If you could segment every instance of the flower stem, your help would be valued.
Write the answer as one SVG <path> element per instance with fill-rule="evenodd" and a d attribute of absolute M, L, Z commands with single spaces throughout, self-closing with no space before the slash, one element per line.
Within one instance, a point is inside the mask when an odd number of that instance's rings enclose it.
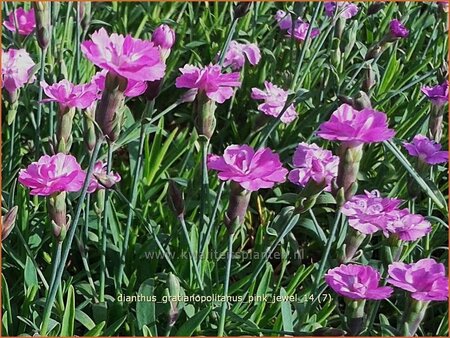
<path fill-rule="evenodd" d="M 232 251 L 233 243 L 233 232 L 230 232 L 228 238 L 227 257 L 226 270 L 224 282 L 224 300 L 222 303 L 220 318 L 218 329 L 218 337 L 223 337 L 226 317 L 227 306 L 228 302 L 227 301 L 229 289 L 229 282 L 231 270 Z"/>
<path fill-rule="evenodd" d="M 9 157 L 8 172 L 12 172 L 13 163 L 14 147 L 15 142 L 13 141 L 15 136 L 16 123 L 17 115 L 13 120 L 12 122 L 11 129 L 10 146 Z"/>
<path fill-rule="evenodd" d="M 178 217 L 182 226 L 186 241 L 187 241 L 192 262 L 200 289 L 203 293 L 204 289 L 203 282 L 201 276 L 197 261 L 197 257 L 196 256 L 190 239 L 185 220 L 183 216 L 179 216 L 181 217 Z"/>
<path fill-rule="evenodd" d="M 62 254 L 59 266 L 56 272 L 54 283 L 51 283 L 49 292 L 44 309 L 43 320 L 41 325 L 40 334 L 42 336 L 47 336 L 48 325 L 50 321 L 51 308 L 52 308 L 55 300 L 57 291 L 61 283 L 61 280 L 64 269 L 74 237 L 77 225 L 80 217 L 90 180 L 92 176 L 95 161 L 96 161 L 103 139 L 104 138 L 99 137 L 96 142 L 95 148 L 92 154 L 85 180 L 83 186 L 78 202 L 74 218 L 65 241 L 65 245 Z"/>
<path fill-rule="evenodd" d="M 42 109 L 42 105 L 41 101 L 43 97 L 43 90 L 42 86 L 39 86 L 38 101 L 38 106 L 36 118 L 35 150 L 35 158 L 37 161 L 40 155 L 40 137 L 41 121 Z M 47 49 L 41 49 L 40 62 L 40 82 L 44 80 L 45 68 L 45 61 L 46 53 Z"/>
<path fill-rule="evenodd" d="M 207 139 L 202 137 L 201 140 L 201 154 L 202 158 L 201 169 L 201 177 L 202 183 L 201 181 L 200 204 L 200 218 L 199 223 L 200 235 L 202 239 L 204 234 L 203 235 L 205 216 L 206 210 L 209 205 L 209 182 L 207 166 L 207 162 L 209 142 Z"/>
<path fill-rule="evenodd" d="M 109 205 L 109 189 L 106 189 L 104 196 L 104 205 L 102 221 L 103 221 L 102 226 L 102 247 L 101 254 L 100 277 L 100 283 L 99 302 L 105 302 L 105 290 L 106 258 L 107 236 L 108 221 Z M 112 163 L 112 146 L 109 141 L 107 144 L 108 151 L 107 158 L 107 171 L 108 175 L 111 171 Z"/>
<path fill-rule="evenodd" d="M 149 118 L 153 112 L 155 101 L 156 100 L 152 100 L 147 103 L 142 118 L 140 131 L 138 153 L 133 175 L 133 179 L 131 187 L 131 196 L 130 201 L 131 207 L 129 212 L 127 216 L 127 221 L 125 229 L 124 240 L 120 258 L 120 262 L 117 280 L 117 285 L 121 285 L 123 276 L 127 252 L 132 220 L 134 215 L 134 209 L 136 204 L 138 192 L 138 183 L 139 179 L 145 139 L 145 125 L 143 122 L 148 113 Z"/>
<path fill-rule="evenodd" d="M 237 25 L 238 19 L 239 18 L 233 18 L 233 20 L 229 30 L 227 36 L 225 43 L 221 51 L 219 59 L 219 65 L 222 66 L 230 43 L 234 34 Z"/>

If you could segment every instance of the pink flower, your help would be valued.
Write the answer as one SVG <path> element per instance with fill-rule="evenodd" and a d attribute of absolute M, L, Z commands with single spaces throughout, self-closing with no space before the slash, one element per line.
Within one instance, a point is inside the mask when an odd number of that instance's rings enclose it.
<path fill-rule="evenodd" d="M 275 19 L 278 23 L 280 29 L 283 30 L 287 30 L 291 28 L 292 28 L 292 18 L 291 14 L 289 14 L 282 10 L 279 10 L 276 12 Z"/>
<path fill-rule="evenodd" d="M 336 11 L 339 16 L 345 19 L 349 19 L 356 15 L 358 12 L 358 6 L 350 2 L 325 2 L 324 4 L 326 16 L 331 17 L 333 17 Z"/>
<path fill-rule="evenodd" d="M 309 23 L 304 22 L 300 19 L 297 19 L 296 23 L 295 24 L 294 30 L 292 32 L 292 27 L 288 29 L 288 34 L 289 36 L 293 36 L 296 40 L 300 41 L 304 41 L 306 38 L 307 33 L 309 28 Z M 320 30 L 317 28 L 313 28 L 310 34 L 310 38 L 314 38 L 318 36 L 320 34 Z"/>
<path fill-rule="evenodd" d="M 403 25 L 399 20 L 395 19 L 390 22 L 389 27 L 391 35 L 396 38 L 403 38 L 407 37 L 409 33 L 408 29 L 404 26 Z"/>
<path fill-rule="evenodd" d="M 289 92 L 284 90 L 273 84 L 270 82 L 264 81 L 265 91 L 261 90 L 257 88 L 252 88 L 251 97 L 256 100 L 264 100 L 264 102 L 258 106 L 258 109 L 265 114 L 276 117 L 280 114 L 285 105 L 288 98 Z M 280 120 L 284 123 L 289 123 L 293 121 L 297 117 L 297 113 L 292 103 L 283 114 Z"/>
<path fill-rule="evenodd" d="M 94 32 L 91 36 L 92 41 L 84 41 L 81 45 L 81 50 L 90 61 L 101 68 L 133 81 L 153 81 L 161 79 L 164 75 L 165 71 L 165 65 L 161 58 L 158 48 L 154 46 L 153 42 L 133 38 L 129 35 L 125 36 L 113 33 L 109 36 L 105 29 L 102 28 L 98 31 Z"/>
<path fill-rule="evenodd" d="M 448 102 L 448 82 L 446 81 L 441 84 L 439 84 L 435 86 L 425 86 L 421 88 L 421 90 L 428 98 L 433 104 L 437 106 L 441 106 Z"/>
<path fill-rule="evenodd" d="M 61 153 L 52 156 L 44 155 L 38 161 L 31 164 L 25 169 L 20 170 L 18 179 L 21 184 L 31 189 L 30 194 L 33 195 L 48 196 L 62 191 L 69 192 L 75 192 L 81 190 L 86 174 L 81 168 L 75 157 Z"/>
<path fill-rule="evenodd" d="M 98 90 L 95 84 L 89 83 L 88 84 L 74 85 L 65 79 L 50 86 L 44 81 L 41 82 L 41 86 L 48 97 L 47 99 L 42 100 L 42 102 L 58 102 L 61 107 L 85 109 L 91 105 L 98 97 Z"/>
<path fill-rule="evenodd" d="M 257 45 L 253 43 L 246 44 L 242 44 L 235 41 L 231 41 L 229 47 L 225 56 L 223 65 L 226 67 L 230 66 L 234 70 L 240 70 L 244 66 L 246 58 L 251 65 L 257 65 L 261 58 L 261 54 L 259 49 Z"/>
<path fill-rule="evenodd" d="M 35 64 L 25 49 L 10 49 L 2 53 L 2 85 L 9 93 L 13 93 L 18 89 L 23 87 L 25 84 L 33 82 L 35 78 L 33 74 L 33 68 Z"/>
<path fill-rule="evenodd" d="M 92 193 L 100 189 L 110 188 L 121 180 L 121 176 L 117 173 L 111 172 L 108 175 L 107 170 L 107 164 L 101 161 L 97 161 L 94 166 L 93 176 L 90 181 L 88 188 L 88 193 Z"/>
<path fill-rule="evenodd" d="M 284 182 L 287 174 L 288 170 L 282 167 L 278 154 L 274 153 L 268 148 L 263 148 L 256 151 L 248 145 L 231 145 L 226 148 L 223 156 L 210 155 L 208 159 L 208 168 L 219 172 L 218 176 L 220 180 L 227 181 L 233 181 L 239 183 L 242 188 L 251 191 L 256 191 L 262 188 L 272 188 L 275 184 Z"/>
<path fill-rule="evenodd" d="M 350 264 L 345 265 L 343 264 L 338 267 L 329 270 L 325 275 L 325 281 L 335 292 L 347 298 L 357 300 L 368 299 L 377 300 L 386 299 L 390 297 L 393 291 L 392 287 L 383 286 L 379 287 L 380 277 L 379 271 L 369 266 Z"/>
<path fill-rule="evenodd" d="M 411 297 L 420 301 L 445 301 L 448 297 L 448 280 L 446 276 L 444 265 L 435 261 L 434 259 L 423 259 L 411 264 L 407 264 L 399 262 L 395 262 L 389 265 L 388 270 L 390 278 L 386 279 L 390 284 L 407 291 L 411 293 Z"/>
<path fill-rule="evenodd" d="M 342 213 L 347 216 L 349 224 L 351 227 L 366 235 L 372 234 L 378 231 L 385 231 L 390 223 L 396 219 L 396 215 L 394 213 L 402 202 L 401 200 L 397 199 L 381 197 L 379 191 L 375 190 L 371 192 L 366 191 L 365 195 L 355 195 L 340 208 Z"/>
<path fill-rule="evenodd" d="M 147 88 L 147 84 L 144 82 L 136 81 L 132 80 L 128 80 L 126 89 L 125 90 L 124 95 L 128 97 L 135 97 L 140 95 L 144 93 Z M 94 76 L 91 81 L 93 83 L 97 86 L 101 99 L 101 93 L 105 88 L 105 84 L 107 72 L 106 70 L 102 70 L 101 72 L 97 72 Z"/>
<path fill-rule="evenodd" d="M 293 183 L 304 187 L 311 179 L 319 184 L 325 183 L 326 185 L 325 191 L 330 191 L 331 182 L 337 175 L 339 161 L 339 157 L 333 155 L 331 151 L 323 149 L 315 144 L 300 143 L 295 152 L 293 158 L 293 164 L 295 168 L 289 174 L 288 178 Z"/>
<path fill-rule="evenodd" d="M 354 147 L 365 143 L 372 143 L 384 141 L 393 137 L 395 133 L 394 130 L 388 128 L 387 117 L 385 113 L 370 109 L 364 109 L 360 111 L 356 110 L 349 105 L 343 104 L 333 113 L 329 121 L 322 123 L 319 128 L 317 135 L 325 139 L 333 141 L 340 141 Z"/>
<path fill-rule="evenodd" d="M 423 135 L 418 134 L 414 137 L 411 143 L 404 142 L 403 144 L 405 148 L 411 156 L 418 157 L 419 160 L 431 165 L 448 162 L 448 151 L 441 151 L 441 145 Z"/>
<path fill-rule="evenodd" d="M 204 92 L 209 99 L 218 103 L 222 103 L 229 99 L 233 94 L 233 87 L 239 87 L 241 84 L 239 79 L 240 74 L 235 72 L 227 74 L 221 74 L 221 67 L 217 65 L 212 65 L 201 67 L 197 67 L 190 65 L 186 65 L 182 68 L 180 68 L 181 75 L 176 79 L 176 88 L 187 88 L 196 89 L 200 92 Z"/>
<path fill-rule="evenodd" d="M 18 7 L 16 10 L 11 12 L 8 17 L 8 20 L 5 20 L 3 24 L 9 31 L 15 32 L 17 27 L 18 34 L 26 36 L 32 33 L 36 26 L 35 13 L 33 9 L 25 10 L 21 7 Z"/>
<path fill-rule="evenodd" d="M 386 237 L 390 233 L 398 236 L 398 238 L 404 241 L 414 241 L 422 237 L 431 232 L 432 228 L 430 223 L 421 215 L 415 214 L 411 214 L 407 209 L 403 209 L 391 213 L 395 218 L 387 224 L 386 231 L 384 231 Z"/>

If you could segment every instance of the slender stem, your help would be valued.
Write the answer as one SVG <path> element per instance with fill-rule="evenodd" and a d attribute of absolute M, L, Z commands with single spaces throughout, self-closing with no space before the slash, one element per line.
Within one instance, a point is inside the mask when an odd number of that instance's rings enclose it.
<path fill-rule="evenodd" d="M 97 293 L 95 287 L 95 286 L 90 269 L 86 252 L 84 249 L 83 245 L 83 241 L 76 236 L 77 245 L 80 247 L 80 253 L 83 265 L 88 281 L 89 284 L 92 290 L 92 294 L 94 295 L 94 299 L 97 303 Z"/>
<path fill-rule="evenodd" d="M 103 139 L 102 137 L 99 137 L 96 142 L 91 158 L 86 176 L 78 202 L 74 218 L 66 238 L 61 260 L 57 270 L 55 281 L 50 285 L 50 289 L 44 309 L 43 320 L 41 326 L 40 335 L 43 336 L 47 335 L 48 326 L 50 321 L 50 315 L 56 296 L 57 291 L 61 283 L 61 280 L 64 269 L 74 237 L 77 225 L 80 217 L 87 191 L 92 175 L 95 161 L 96 161 Z"/>
<path fill-rule="evenodd" d="M 36 118 L 36 122 L 35 149 L 35 157 L 36 161 L 39 158 L 40 154 L 40 134 L 41 124 L 42 106 L 43 90 L 42 86 L 39 86 L 38 101 L 38 108 Z M 41 49 L 40 68 L 40 82 L 44 80 L 45 68 L 45 61 L 46 53 L 47 49 Z"/>
<path fill-rule="evenodd" d="M 339 209 L 336 213 L 334 223 L 331 229 L 330 235 L 328 239 L 324 254 L 322 256 L 318 272 L 315 279 L 314 284 L 313 290 L 317 290 L 317 288 L 322 277 L 325 269 L 326 264 L 328 261 L 328 257 L 330 253 L 332 245 L 334 242 L 334 238 L 336 234 L 339 223 L 341 216 L 341 212 Z"/>
<path fill-rule="evenodd" d="M 221 51 L 219 58 L 219 65 L 222 66 L 230 43 L 234 34 L 237 24 L 238 20 L 237 18 L 233 18 L 233 20 L 229 30 L 227 36 L 225 43 Z"/>
<path fill-rule="evenodd" d="M 134 209 L 136 204 L 138 193 L 138 189 L 137 189 L 139 180 L 145 140 L 145 125 L 143 121 L 146 117 L 146 115 L 151 116 L 154 108 L 155 100 L 151 100 L 150 102 L 147 102 L 142 118 L 140 130 L 139 142 L 138 155 L 135 166 L 133 175 L 133 179 L 131 187 L 131 196 L 130 201 L 131 207 L 129 212 L 127 216 L 127 221 L 125 229 L 124 240 L 120 258 L 120 262 L 118 274 L 118 285 L 121 285 L 125 266 L 126 256 L 128 249 L 129 240 L 131 225 L 133 219 L 134 213 Z"/>
<path fill-rule="evenodd" d="M 218 337 L 223 337 L 226 317 L 226 313 L 228 304 L 227 300 L 228 296 L 229 288 L 229 282 L 231 270 L 232 251 L 233 243 L 233 233 L 229 233 L 228 240 L 227 255 L 226 272 L 224 282 L 224 300 L 222 303 L 220 318 L 218 329 Z"/>
<path fill-rule="evenodd" d="M 108 223 L 109 203 L 109 189 L 106 189 L 104 196 L 104 207 L 102 221 L 103 221 L 102 228 L 102 247 L 101 254 L 100 277 L 100 283 L 99 302 L 105 302 L 105 286 L 106 264 L 106 258 L 107 236 Z M 112 146 L 110 142 L 108 142 L 107 166 L 107 171 L 108 175 L 111 171 L 112 163 Z"/>
<path fill-rule="evenodd" d="M 219 191 L 217 193 L 213 209 L 213 212 L 209 221 L 208 227 L 206 235 L 201 243 L 199 253 L 200 251 L 200 259 L 202 258 L 207 247 L 210 239 L 212 230 L 214 226 L 215 219 L 217 215 L 219 205 L 222 194 L 224 189 L 225 184 L 224 180 L 219 187 Z"/>
<path fill-rule="evenodd" d="M 11 129 L 10 146 L 9 155 L 8 172 L 11 173 L 12 171 L 13 164 L 14 146 L 15 142 L 14 141 L 15 135 L 16 123 L 17 115 L 13 120 L 12 122 Z"/>
<path fill-rule="evenodd" d="M 191 258 L 194 268 L 198 283 L 201 290 L 202 292 L 204 289 L 203 282 L 201 276 L 197 261 L 197 258 L 194 251 L 189 235 L 185 220 L 183 216 L 180 216 L 179 218 L 185 237 L 186 241 L 187 241 Z"/>
<path fill-rule="evenodd" d="M 58 240 L 57 239 L 56 244 L 55 250 L 54 252 L 52 262 L 52 273 L 50 283 L 50 285 L 53 285 L 55 281 L 57 269 L 60 263 L 61 258 L 62 246 L 63 242 Z"/>
<path fill-rule="evenodd" d="M 205 219 L 205 215 L 209 208 L 209 180 L 207 166 L 208 149 L 209 145 L 209 141 L 205 139 L 202 139 L 201 144 L 201 154 L 202 158 L 201 169 L 201 177 L 202 183 L 201 181 L 200 210 L 200 219 L 199 221 L 200 237 L 203 238 L 204 225 Z"/>

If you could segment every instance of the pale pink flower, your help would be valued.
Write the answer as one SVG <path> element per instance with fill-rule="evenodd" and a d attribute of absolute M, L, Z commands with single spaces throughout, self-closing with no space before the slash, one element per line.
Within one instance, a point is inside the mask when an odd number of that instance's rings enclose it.
<path fill-rule="evenodd" d="M 129 80 L 138 81 L 153 81 L 161 79 L 164 75 L 165 71 L 165 65 L 162 59 L 158 48 L 151 42 L 133 38 L 131 35 L 124 36 L 113 33 L 109 36 L 105 29 L 102 28 L 98 31 L 94 32 L 91 36 L 91 41 L 84 41 L 81 45 L 81 50 L 89 60 L 99 67 Z"/>
<path fill-rule="evenodd" d="M 176 88 L 184 88 L 197 89 L 197 92 L 204 92 L 209 99 L 218 103 L 222 103 L 231 98 L 234 92 L 233 87 L 238 87 L 241 85 L 240 80 L 240 74 L 236 72 L 230 73 L 221 73 L 221 67 L 218 65 L 212 65 L 201 67 L 197 67 L 190 65 L 186 65 L 182 68 L 180 68 L 181 75 L 176 79 Z"/>
<path fill-rule="evenodd" d="M 395 134 L 394 130 L 388 128 L 387 117 L 385 113 L 370 109 L 364 109 L 359 111 L 347 104 L 343 104 L 333 113 L 329 121 L 322 123 L 317 134 L 321 138 L 333 141 L 340 141 L 350 146 L 354 147 L 366 143 L 373 143 L 380 142 L 391 139 Z"/>
<path fill-rule="evenodd" d="M 329 270 L 325 275 L 325 282 L 338 294 L 347 298 L 355 300 L 369 299 L 374 300 L 380 300 L 389 298 L 394 290 L 390 287 L 386 286 L 379 286 L 381 276 L 377 270 L 369 266 L 363 265 L 349 264 L 345 265 L 343 264 L 338 267 Z"/>
<path fill-rule="evenodd" d="M 381 197 L 379 191 L 375 190 L 371 192 L 366 191 L 364 195 L 356 195 L 346 202 L 341 209 L 342 214 L 346 215 L 350 226 L 363 234 L 367 235 L 372 234 L 378 231 L 385 231 L 388 227 L 390 223 L 396 219 L 396 215 L 394 212 L 402 202 L 401 200 L 397 199 Z"/>
<path fill-rule="evenodd" d="M 278 155 L 268 148 L 263 148 L 256 151 L 248 145 L 231 145 L 226 148 L 223 156 L 211 155 L 208 158 L 208 169 L 218 171 L 218 176 L 220 180 L 227 181 L 233 181 L 239 183 L 241 187 L 249 191 L 256 191 L 262 188 L 272 188 L 275 184 L 284 182 L 288 171 L 287 169 L 283 168 Z"/>
<path fill-rule="evenodd" d="M 358 12 L 358 7 L 357 5 L 350 2 L 328 2 L 328 1 L 324 3 L 325 10 L 325 14 L 329 17 L 333 17 L 336 11 L 339 16 L 345 19 L 349 19 L 356 15 Z"/>
<path fill-rule="evenodd" d="M 91 83 L 86 84 L 74 85 L 65 79 L 52 85 L 48 85 L 45 81 L 41 81 L 41 86 L 48 98 L 41 101 L 44 102 L 58 102 L 61 108 L 75 108 L 84 109 L 90 106 L 98 97 L 98 90 L 96 85 Z"/>
<path fill-rule="evenodd" d="M 34 30 L 36 26 L 35 13 L 33 9 L 26 10 L 22 7 L 18 7 L 15 11 L 13 11 L 9 14 L 8 19 L 4 21 L 4 25 L 8 30 L 13 32 L 17 31 L 19 35 L 23 35 L 25 36 L 31 34 Z"/>
<path fill-rule="evenodd" d="M 325 191 L 330 191 L 331 182 L 337 175 L 339 161 L 339 157 L 333 155 L 331 151 L 321 148 L 315 144 L 300 143 L 295 152 L 293 158 L 293 163 L 294 169 L 290 171 L 288 178 L 293 183 L 305 187 L 308 182 L 312 180 L 319 184 L 325 184 L 326 186 Z"/>
<path fill-rule="evenodd" d="M 134 97 L 138 96 L 142 94 L 146 91 L 147 87 L 146 82 L 137 81 L 131 80 L 127 80 L 127 86 L 123 94 L 128 97 Z M 101 93 L 105 88 L 106 76 L 108 72 L 105 70 L 96 73 L 90 82 L 94 83 L 97 87 L 99 92 L 99 98 L 101 98 Z"/>
<path fill-rule="evenodd" d="M 92 193 L 96 191 L 101 189 L 110 188 L 121 180 L 121 176 L 117 173 L 111 172 L 108 175 L 107 170 L 107 163 L 103 163 L 102 161 L 97 161 L 94 166 L 93 176 L 90 181 L 88 188 L 88 193 Z"/>
<path fill-rule="evenodd" d="M 437 164 L 444 163 L 448 162 L 448 151 L 441 151 L 441 144 L 429 139 L 425 136 L 419 134 L 414 137 L 411 143 L 404 142 L 403 144 L 405 148 L 411 156 L 418 157 L 420 161 L 432 165 Z"/>
<path fill-rule="evenodd" d="M 230 66 L 234 70 L 239 70 L 245 65 L 246 58 L 251 65 L 257 65 L 261 58 L 261 54 L 259 49 L 257 45 L 253 43 L 243 44 L 239 43 L 236 41 L 231 41 L 229 47 L 225 56 L 223 65 L 226 67 Z"/>
<path fill-rule="evenodd" d="M 298 19 L 295 23 L 294 29 L 290 28 L 288 30 L 288 36 L 292 36 L 298 41 L 304 41 L 306 38 L 307 34 L 310 24 L 306 22 L 304 22 L 300 19 Z M 312 28 L 312 29 L 310 33 L 310 37 L 311 39 L 317 37 L 320 33 L 320 29 L 316 28 Z"/>
<path fill-rule="evenodd" d="M 33 82 L 35 78 L 33 74 L 33 68 L 35 64 L 25 49 L 10 49 L 2 53 L 2 86 L 10 93 L 14 93 L 18 89 L 22 88 L 25 84 Z"/>
<path fill-rule="evenodd" d="M 389 277 L 387 281 L 391 284 L 395 286 L 411 293 L 411 297 L 419 301 L 446 301 L 448 297 L 448 279 L 446 276 L 445 267 L 442 263 L 438 263 L 433 259 L 427 258 L 429 259 L 422 259 L 414 263 L 408 264 L 400 262 L 395 262 L 389 265 L 388 269 Z"/>
<path fill-rule="evenodd" d="M 265 81 L 264 83 L 265 89 L 264 91 L 257 88 L 252 88 L 251 97 L 256 100 L 264 100 L 264 102 L 258 106 L 258 110 L 259 110 L 265 114 L 276 117 L 280 114 L 284 107 L 288 98 L 289 92 L 284 90 L 273 84 L 271 82 Z M 297 113 L 293 104 L 291 104 L 282 115 L 281 120 L 284 123 L 289 123 L 293 121 L 297 117 Z"/>
<path fill-rule="evenodd" d="M 61 153 L 52 156 L 44 155 L 38 161 L 31 164 L 25 169 L 20 170 L 18 179 L 20 183 L 31 190 L 29 194 L 33 195 L 48 196 L 60 192 L 75 192 L 81 190 L 85 179 L 86 174 L 81 168 L 75 157 Z"/>
<path fill-rule="evenodd" d="M 388 223 L 384 233 L 387 237 L 391 234 L 398 236 L 399 239 L 405 241 L 414 241 L 424 236 L 432 231 L 431 223 L 426 220 L 422 215 L 416 214 L 411 214 L 407 209 L 400 210 L 391 212 L 391 215 L 395 218 Z"/>

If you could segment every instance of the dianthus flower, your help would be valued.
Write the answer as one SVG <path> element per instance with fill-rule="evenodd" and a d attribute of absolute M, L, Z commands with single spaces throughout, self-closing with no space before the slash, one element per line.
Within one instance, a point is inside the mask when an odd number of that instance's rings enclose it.
<path fill-rule="evenodd" d="M 126 90 L 125 88 L 124 95 L 127 97 L 135 97 L 140 95 L 144 93 L 147 88 L 147 83 L 140 81 L 128 80 Z M 105 89 L 105 85 L 107 73 L 106 69 L 96 73 L 92 79 L 91 83 L 95 83 L 100 93 L 101 98 L 101 92 Z"/>
<path fill-rule="evenodd" d="M 411 214 L 408 209 L 397 210 L 389 214 L 394 217 L 387 225 L 386 229 L 382 232 L 387 236 L 391 234 L 396 235 L 400 240 L 405 241 L 414 241 L 425 236 L 426 234 L 430 233 L 432 229 L 431 225 L 422 215 L 416 214 Z"/>
<path fill-rule="evenodd" d="M 356 15 L 358 12 L 358 6 L 350 2 L 328 2 L 328 1 L 324 3 L 325 11 L 326 16 L 331 17 L 333 17 L 336 11 L 338 12 L 339 16 L 345 19 L 349 19 Z"/>
<path fill-rule="evenodd" d="M 90 181 L 88 188 L 88 193 L 92 193 L 98 190 L 106 188 L 110 188 L 121 180 L 121 176 L 117 173 L 111 172 L 107 174 L 107 163 L 103 163 L 102 161 L 97 161 L 94 166 L 93 175 Z"/>
<path fill-rule="evenodd" d="M 264 100 L 264 102 L 258 106 L 258 109 L 265 114 L 276 117 L 280 114 L 284 107 L 288 98 L 289 92 L 284 90 L 273 84 L 270 82 L 264 81 L 265 91 L 257 88 L 252 88 L 251 97 L 256 100 Z M 280 119 L 284 123 L 289 123 L 293 121 L 297 117 L 297 113 L 293 104 L 291 104 L 285 111 Z"/>
<path fill-rule="evenodd" d="M 389 25 L 390 34 L 395 38 L 404 38 L 408 36 L 409 35 L 409 31 L 399 20 L 395 19 L 391 21 Z"/>
<path fill-rule="evenodd" d="M 299 18 L 295 23 L 294 29 L 292 31 L 292 27 L 288 29 L 288 34 L 289 36 L 293 36 L 297 41 L 302 41 L 306 40 L 307 33 L 309 29 L 310 25 L 309 23 L 305 22 Z M 317 28 L 312 28 L 310 33 L 310 37 L 311 39 L 316 37 L 320 34 L 320 30 Z"/>
<path fill-rule="evenodd" d="M 8 19 L 4 21 L 4 25 L 9 31 L 16 32 L 16 28 L 18 33 L 18 34 L 26 36 L 32 33 L 36 27 L 35 12 L 31 7 L 28 11 L 21 7 L 19 7 L 14 11 L 9 14 Z"/>
<path fill-rule="evenodd" d="M 440 144 L 434 141 L 429 139 L 425 136 L 419 134 L 414 137 L 411 143 L 405 142 L 403 144 L 405 148 L 411 156 L 417 157 L 421 161 L 430 165 L 444 163 L 448 162 L 448 151 L 442 151 Z"/>
<path fill-rule="evenodd" d="M 441 84 L 440 84 L 433 86 L 425 86 L 421 88 L 421 90 L 433 104 L 437 106 L 441 106 L 448 102 L 448 82 L 446 81 Z"/>
<path fill-rule="evenodd" d="M 35 78 L 32 72 L 35 64 L 25 49 L 10 49 L 2 53 L 2 86 L 13 96 L 16 90 L 22 88 L 26 84 L 32 82 Z"/>
<path fill-rule="evenodd" d="M 228 49 L 224 59 L 223 66 L 226 67 L 230 66 L 234 70 L 240 70 L 245 65 L 246 58 L 251 65 L 257 65 L 261 58 L 261 54 L 259 49 L 257 45 L 253 43 L 242 44 L 235 41 L 231 41 Z"/>
<path fill-rule="evenodd" d="M 58 102 L 61 108 L 75 108 L 84 109 L 90 106 L 98 97 L 98 90 L 97 86 L 91 83 L 85 84 L 75 85 L 64 79 L 59 82 L 51 85 L 48 85 L 44 80 L 40 84 L 48 98 L 41 101 L 44 102 Z"/>

